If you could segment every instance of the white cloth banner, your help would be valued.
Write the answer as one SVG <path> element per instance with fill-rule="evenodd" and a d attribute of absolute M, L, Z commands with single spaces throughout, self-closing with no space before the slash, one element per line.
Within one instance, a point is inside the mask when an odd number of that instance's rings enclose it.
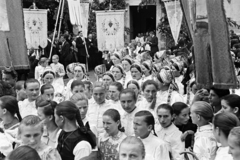
<path fill-rule="evenodd" d="M 89 3 L 80 3 L 80 0 L 68 0 L 69 13 L 70 17 L 70 19 L 71 23 L 76 31 L 76 28 L 79 32 L 81 30 L 83 33 L 84 37 L 87 37 L 88 28 L 89 10 Z"/>
<path fill-rule="evenodd" d="M 6 0 L 0 0 L 0 31 L 10 31 L 8 17 L 7 11 Z"/>
<path fill-rule="evenodd" d="M 104 51 L 102 50 L 107 50 L 112 51 L 116 49 L 122 49 L 120 48 L 124 47 L 124 16 L 125 10 L 120 10 L 122 11 L 96 11 L 96 17 L 97 35 L 98 49 Z"/>
<path fill-rule="evenodd" d="M 174 40 L 176 44 L 178 43 L 178 39 L 181 27 L 183 14 L 182 11 L 180 4 L 180 2 L 176 0 L 177 1 L 171 1 L 163 3 L 165 4 L 165 6 L 166 10 L 169 23 Z"/>
<path fill-rule="evenodd" d="M 24 19 L 25 31 L 25 35 L 27 47 L 29 49 L 33 48 L 35 49 L 39 49 L 39 46 L 44 49 L 47 45 L 47 30 L 48 32 L 47 25 L 47 10 L 34 10 L 24 9 Z"/>

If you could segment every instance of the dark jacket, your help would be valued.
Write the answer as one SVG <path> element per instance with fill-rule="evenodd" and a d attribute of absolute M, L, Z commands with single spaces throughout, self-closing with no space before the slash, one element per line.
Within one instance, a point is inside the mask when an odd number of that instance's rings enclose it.
<path fill-rule="evenodd" d="M 84 42 L 82 38 L 80 37 L 79 36 L 76 40 L 76 46 L 78 49 L 78 55 L 83 56 L 85 56 L 86 58 L 87 54 Z M 87 46 L 87 50 L 88 49 L 88 45 L 87 41 L 88 41 L 85 37 L 85 42 Z"/>

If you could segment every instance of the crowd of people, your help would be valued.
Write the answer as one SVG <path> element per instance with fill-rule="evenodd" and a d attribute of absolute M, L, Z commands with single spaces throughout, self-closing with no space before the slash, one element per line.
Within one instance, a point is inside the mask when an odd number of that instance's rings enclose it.
<path fill-rule="evenodd" d="M 96 66 L 94 70 L 97 81 L 89 79 L 85 62 L 87 54 L 86 48 L 80 49 L 79 44 L 90 43 L 80 34 L 77 38 L 70 43 L 67 34 L 60 36 L 61 45 L 60 54 L 54 51 L 49 60 L 46 50 L 44 57 L 34 52 L 29 55 L 36 54 L 30 58 L 32 68 L 29 72 L 30 77 L 25 80 L 18 80 L 17 72 L 12 68 L 6 68 L 2 71 L 0 85 L 0 140 L 0 159 L 13 160 L 149 160 L 183 160 L 196 157 L 200 160 L 240 160 L 240 129 L 239 125 L 240 111 L 240 90 L 232 89 L 202 88 L 195 80 L 195 73 L 192 55 L 192 47 L 186 39 L 182 39 L 174 49 L 158 51 L 158 40 L 153 31 L 145 39 L 141 34 L 120 50 L 108 51 L 103 51 L 102 64 Z M 238 74 L 237 56 L 239 37 L 235 35 L 231 35 L 234 39 L 231 46 L 237 76 Z M 72 63 L 65 58 L 70 52 L 69 47 L 78 48 L 76 55 L 77 62 Z"/>

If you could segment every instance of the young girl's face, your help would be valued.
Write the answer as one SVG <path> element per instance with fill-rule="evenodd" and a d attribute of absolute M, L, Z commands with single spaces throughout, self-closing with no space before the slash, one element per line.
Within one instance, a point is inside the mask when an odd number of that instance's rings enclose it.
<path fill-rule="evenodd" d="M 85 84 L 85 95 L 89 98 L 87 99 L 91 99 L 92 98 L 93 90 L 92 86 L 88 84 Z"/>
<path fill-rule="evenodd" d="M 112 78 L 110 76 L 106 75 L 104 75 L 103 78 L 103 82 L 105 86 L 109 86 L 111 82 L 112 83 L 113 82 Z"/>
<path fill-rule="evenodd" d="M 119 123 L 120 123 L 119 121 L 115 122 L 110 116 L 106 115 L 104 115 L 103 118 L 103 126 L 105 130 L 110 136 L 114 136 L 114 134 L 116 134 L 118 130 Z"/>
<path fill-rule="evenodd" d="M 54 75 L 50 73 L 46 74 L 43 78 L 45 84 L 52 84 L 54 79 Z"/>
<path fill-rule="evenodd" d="M 75 86 L 72 90 L 73 95 L 74 94 L 79 93 L 84 93 L 85 89 L 83 86 L 79 85 L 80 86 Z"/>
<path fill-rule="evenodd" d="M 111 99 L 111 100 L 116 101 L 120 100 L 119 99 L 120 92 L 118 90 L 116 86 L 110 85 L 109 88 L 109 95 Z"/>
<path fill-rule="evenodd" d="M 79 100 L 76 104 L 76 105 L 78 108 L 82 119 L 84 119 L 86 116 L 88 109 L 88 104 L 86 100 Z"/>
<path fill-rule="evenodd" d="M 44 93 L 42 95 L 43 99 L 47 101 L 52 101 L 54 98 L 54 90 L 55 89 L 52 88 L 44 90 Z"/>
<path fill-rule="evenodd" d="M 148 85 L 144 88 L 143 93 L 144 96 L 148 102 L 152 102 L 154 98 L 155 99 L 156 98 L 157 90 L 158 89 L 154 86 L 156 85 L 150 84 Z"/>
<path fill-rule="evenodd" d="M 39 145 L 41 143 L 41 139 L 43 132 L 43 126 L 40 124 L 33 126 L 28 126 L 24 125 L 20 126 L 20 130 L 21 130 L 20 134 L 20 138 L 21 140 L 23 145 L 27 145 L 34 149 L 36 149 Z"/>
<path fill-rule="evenodd" d="M 114 76 L 115 80 L 120 80 L 123 76 L 123 75 L 120 70 L 119 68 L 115 67 L 112 69 L 112 72 Z"/>
<path fill-rule="evenodd" d="M 131 74 L 133 79 L 137 80 L 141 79 L 142 75 L 142 74 L 138 69 L 133 67 L 132 69 L 131 67 Z"/>
<path fill-rule="evenodd" d="M 122 62 L 122 66 L 125 72 L 128 72 L 130 69 L 131 65 L 127 60 L 123 60 Z"/>

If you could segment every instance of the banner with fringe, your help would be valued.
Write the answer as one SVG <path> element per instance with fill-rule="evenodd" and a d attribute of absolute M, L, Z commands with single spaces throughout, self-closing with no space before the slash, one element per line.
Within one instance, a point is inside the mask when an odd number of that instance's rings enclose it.
<path fill-rule="evenodd" d="M 44 48 L 47 46 L 47 30 L 47 10 L 34 10 L 24 9 L 24 14 L 25 32 L 25 36 L 28 50 L 29 49 L 33 48 L 35 49 L 39 49 L 39 47 Z"/>
<path fill-rule="evenodd" d="M 102 51 L 107 50 L 112 51 L 118 49 L 122 49 L 120 48 L 124 47 L 124 16 L 125 10 L 119 10 L 115 11 L 96 11 L 96 17 L 97 35 L 98 49 Z"/>
<path fill-rule="evenodd" d="M 89 10 L 89 3 L 80 3 L 80 0 L 68 0 L 69 13 L 70 17 L 71 24 L 73 25 L 74 35 L 78 34 L 78 31 L 82 31 L 84 37 L 87 37 L 88 32 L 88 28 Z"/>
<path fill-rule="evenodd" d="M 164 2 L 166 10 L 169 23 L 171 29 L 172 35 L 174 39 L 176 45 L 178 43 L 178 39 L 181 27 L 183 15 L 182 10 L 180 4 L 180 2 L 176 0 L 177 1 L 168 1 Z"/>

